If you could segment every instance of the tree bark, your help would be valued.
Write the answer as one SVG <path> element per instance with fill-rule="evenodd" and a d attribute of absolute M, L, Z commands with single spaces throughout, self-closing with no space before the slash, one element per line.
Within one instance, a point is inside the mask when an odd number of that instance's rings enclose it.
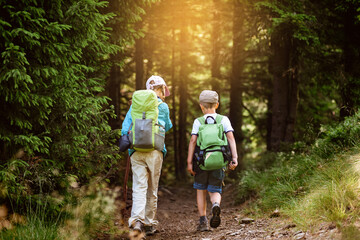
<path fill-rule="evenodd" d="M 154 50 L 158 46 L 154 45 L 156 42 L 156 41 L 153 35 L 154 34 L 149 34 L 146 36 L 147 42 L 146 40 L 145 55 L 146 60 L 147 58 L 146 68 L 145 79 L 148 79 L 152 74 L 153 76 L 153 56 Z M 155 32 L 155 26 L 154 21 L 149 21 L 149 28 L 148 32 L 151 33 Z"/>
<path fill-rule="evenodd" d="M 219 95 L 219 100 L 220 106 L 219 104 L 218 112 L 221 112 L 221 95 L 220 80 L 221 76 L 220 67 L 220 50 L 221 44 L 220 40 L 221 36 L 221 25 L 220 27 L 221 22 L 219 10 L 220 8 L 220 0 L 213 0 L 213 8 L 212 33 L 212 53 L 211 58 L 212 56 L 211 63 L 211 86 L 212 90 L 217 92 Z"/>
<path fill-rule="evenodd" d="M 135 87 L 137 91 L 138 90 L 143 89 L 145 85 L 144 78 L 144 42 L 142 37 L 141 37 L 135 40 L 135 55 L 136 75 L 136 83 Z M 136 23 L 136 28 L 138 31 L 142 29 L 143 23 L 144 22 L 140 21 Z"/>
<path fill-rule="evenodd" d="M 186 175 L 186 169 L 187 147 L 187 143 L 188 143 L 186 134 L 187 130 L 186 125 L 187 127 L 187 116 L 188 106 L 187 102 L 188 96 L 188 90 L 187 86 L 188 82 L 188 68 L 187 63 L 188 59 L 188 55 L 186 47 L 187 45 L 187 34 L 188 36 L 187 28 L 187 24 L 184 19 L 180 27 L 180 70 L 179 79 L 181 79 L 181 84 L 179 84 L 179 93 L 180 97 L 179 110 L 179 125 L 178 123 L 179 129 L 179 156 L 180 158 L 178 171 L 179 179 L 185 179 Z"/>
<path fill-rule="evenodd" d="M 220 95 L 219 89 L 220 83 L 219 85 L 220 75 L 220 64 L 219 60 L 220 50 L 221 45 L 220 40 L 221 35 L 220 33 L 221 29 L 220 24 L 221 23 L 219 10 L 220 6 L 220 0 L 213 0 L 214 8 L 213 14 L 212 35 L 212 49 L 211 70 L 211 74 L 212 78 L 211 85 L 213 90 L 218 91 L 219 95 Z"/>
<path fill-rule="evenodd" d="M 243 73 L 245 62 L 245 53 L 244 49 L 245 45 L 244 18 L 244 5 L 240 0 L 235 0 L 233 4 L 233 39 L 232 62 L 232 75 L 230 81 L 230 113 L 229 115 L 231 123 L 234 129 L 234 134 L 235 138 L 238 148 L 238 152 L 239 158 L 238 160 L 239 164 L 237 168 L 240 171 L 243 167 L 242 161 L 243 153 L 243 149 L 242 144 L 243 140 L 242 127 L 243 118 L 242 114 L 243 110 L 242 106 L 243 82 Z"/>
<path fill-rule="evenodd" d="M 271 39 L 271 46 L 273 53 L 272 59 L 270 59 L 270 71 L 273 76 L 273 87 L 271 103 L 272 103 L 271 114 L 271 122 L 270 145 L 268 148 L 272 151 L 280 151 L 285 150 L 281 147 L 286 143 L 292 143 L 294 140 L 293 136 L 296 118 L 298 99 L 298 57 L 296 53 L 296 45 L 294 45 L 295 40 L 291 37 L 291 30 L 282 29 L 274 32 Z"/>
<path fill-rule="evenodd" d="M 349 8 L 345 13 L 344 20 L 344 41 L 343 45 L 344 55 L 344 81 L 341 87 L 341 94 L 343 105 L 340 111 L 340 115 L 341 119 L 354 114 L 360 105 L 359 95 L 360 83 L 360 25 L 357 19 L 358 11 L 357 13 L 358 6 L 347 7 Z"/>
<path fill-rule="evenodd" d="M 181 169 L 179 158 L 180 160 L 179 153 L 178 135 L 177 132 L 177 122 L 176 115 L 177 117 L 176 110 L 176 97 L 175 99 L 176 94 L 176 90 L 177 84 L 175 78 L 175 63 L 176 65 L 175 58 L 175 47 L 176 39 L 175 34 L 175 30 L 173 27 L 172 32 L 172 43 L 171 72 L 172 92 L 171 98 L 172 100 L 172 110 L 171 114 L 173 123 L 173 134 L 174 142 L 173 140 L 174 154 L 174 159 L 175 173 L 176 179 L 180 179 L 180 167 Z"/>
<path fill-rule="evenodd" d="M 119 66 L 113 64 L 110 70 L 110 74 L 107 83 L 108 93 L 111 100 L 109 105 L 113 105 L 116 116 L 116 118 L 110 118 L 109 121 L 109 125 L 110 125 L 112 129 L 117 129 L 121 128 L 120 119 L 120 115 L 121 111 L 120 106 L 121 108 L 120 99 L 120 83 L 119 70 L 120 72 Z M 117 57 L 118 56 L 113 56 L 113 63 Z"/>

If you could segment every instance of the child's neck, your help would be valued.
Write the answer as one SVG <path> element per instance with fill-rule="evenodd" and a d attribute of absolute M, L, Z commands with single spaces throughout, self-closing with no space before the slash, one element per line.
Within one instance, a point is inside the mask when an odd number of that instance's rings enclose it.
<path fill-rule="evenodd" d="M 203 112 L 204 115 L 208 114 L 212 114 L 216 113 L 216 109 L 212 108 L 210 109 L 204 109 Z"/>

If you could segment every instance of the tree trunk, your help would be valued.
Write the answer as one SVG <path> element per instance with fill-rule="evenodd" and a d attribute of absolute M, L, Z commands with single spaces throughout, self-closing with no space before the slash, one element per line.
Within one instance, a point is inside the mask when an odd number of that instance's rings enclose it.
<path fill-rule="evenodd" d="M 281 151 L 284 143 L 292 143 L 294 140 L 293 135 L 295 124 L 298 101 L 298 57 L 296 53 L 296 46 L 293 44 L 295 40 L 291 38 L 290 29 L 280 30 L 274 32 L 271 39 L 271 45 L 273 53 L 273 56 L 270 62 L 271 69 L 270 70 L 273 76 L 273 88 L 272 95 L 271 122 L 270 145 L 268 148 L 272 151 Z"/>
<path fill-rule="evenodd" d="M 213 0 L 214 8 L 213 6 L 214 12 L 213 10 L 212 32 L 212 49 L 211 70 L 211 88 L 219 94 L 219 100 L 220 106 L 219 104 L 218 112 L 221 112 L 221 96 L 220 79 L 221 75 L 220 70 L 220 50 L 221 44 L 220 40 L 221 36 L 220 31 L 221 33 L 221 28 L 220 26 L 221 22 L 219 10 L 220 8 L 220 0 Z"/>
<path fill-rule="evenodd" d="M 173 136 L 174 142 L 173 140 L 174 154 L 174 159 L 175 173 L 176 179 L 180 179 L 180 170 L 179 153 L 179 149 L 177 129 L 177 122 L 176 115 L 177 117 L 176 110 L 176 97 L 175 99 L 176 94 L 176 90 L 175 69 L 175 45 L 176 41 L 175 34 L 175 30 L 173 27 L 172 32 L 172 41 L 171 70 L 171 75 L 172 91 L 171 96 L 172 102 L 172 106 L 171 115 L 173 123 Z"/>
<path fill-rule="evenodd" d="M 146 68 L 145 79 L 148 79 L 152 74 L 153 76 L 153 57 L 154 49 L 156 49 L 156 46 L 154 45 L 156 42 L 155 38 L 154 38 L 153 34 L 148 34 L 147 37 L 145 52 L 145 58 L 147 59 Z M 149 28 L 148 32 L 151 33 L 155 32 L 155 25 L 153 21 L 149 21 Z"/>
<path fill-rule="evenodd" d="M 267 132 L 266 137 L 266 141 L 267 151 L 271 151 L 271 140 L 272 122 L 272 95 L 270 92 L 267 96 L 268 101 L 267 106 L 268 112 L 267 110 L 266 118 L 267 116 L 266 125 Z M 270 90 L 272 88 L 271 86 Z"/>
<path fill-rule="evenodd" d="M 187 131 L 186 125 L 187 127 L 187 113 L 188 107 L 187 103 L 188 95 L 188 90 L 187 86 L 188 80 L 188 68 L 187 63 L 188 59 L 188 55 L 186 47 L 187 45 L 187 34 L 188 36 L 187 28 L 187 24 L 184 22 L 182 22 L 180 32 L 180 70 L 179 79 L 181 79 L 181 84 L 179 84 L 179 93 L 180 97 L 179 110 L 179 156 L 180 158 L 178 171 L 179 175 L 179 179 L 185 179 L 186 175 L 186 171 L 187 145 L 188 142 L 186 133 Z"/>
<path fill-rule="evenodd" d="M 135 55 L 136 75 L 136 90 L 143 89 L 144 89 L 145 84 L 144 81 L 144 47 L 143 38 L 141 37 L 135 40 Z M 142 21 L 140 21 L 136 23 L 136 28 L 138 31 L 142 29 L 143 24 Z"/>
<path fill-rule="evenodd" d="M 109 121 L 109 125 L 110 125 L 112 129 L 117 129 L 121 128 L 120 121 L 120 106 L 121 108 L 120 99 L 120 83 L 119 72 L 120 70 L 118 65 L 113 64 L 110 70 L 110 74 L 107 82 L 108 92 L 110 99 L 111 99 L 110 104 L 114 106 L 114 110 L 116 115 L 116 118 L 110 118 Z M 115 62 L 117 58 L 116 56 L 113 56 L 113 62 Z"/>
<path fill-rule="evenodd" d="M 220 78 L 220 64 L 219 59 L 221 43 L 220 42 L 221 35 L 220 33 L 221 29 L 220 24 L 221 23 L 219 10 L 220 6 L 220 0 L 213 0 L 214 6 L 213 18 L 212 31 L 212 49 L 211 70 L 211 74 L 212 78 L 211 85 L 213 90 L 219 91 L 219 86 L 220 86 L 219 82 Z M 220 96 L 220 92 L 218 92 L 219 94 Z"/>
<path fill-rule="evenodd" d="M 240 170 L 243 168 L 242 159 L 243 155 L 242 142 L 243 142 L 242 125 L 243 118 L 242 117 L 242 111 L 243 77 L 242 75 L 243 73 L 245 61 L 245 53 L 244 49 L 245 45 L 244 20 L 244 5 L 238 0 L 234 0 L 233 25 L 233 40 L 232 73 L 230 84 L 230 113 L 229 115 L 231 123 L 234 129 L 234 134 L 236 142 L 237 142 L 239 159 L 239 165 L 237 169 Z"/>
<path fill-rule="evenodd" d="M 343 105 L 340 111 L 340 115 L 341 119 L 354 114 L 357 109 L 360 105 L 359 95 L 360 87 L 360 25 L 357 19 L 358 12 L 357 11 L 358 7 L 352 6 L 345 12 L 344 21 L 344 47 L 343 45 L 344 53 L 344 75 L 345 79 L 341 87 L 341 93 Z"/>

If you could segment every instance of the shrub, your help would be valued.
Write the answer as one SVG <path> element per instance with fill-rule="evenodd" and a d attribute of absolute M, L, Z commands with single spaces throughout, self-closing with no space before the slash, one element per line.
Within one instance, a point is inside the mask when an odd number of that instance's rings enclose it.
<path fill-rule="evenodd" d="M 339 181 L 343 175 L 342 171 L 347 164 L 343 165 L 342 160 L 339 160 L 338 154 L 348 150 L 359 144 L 360 136 L 360 111 L 353 116 L 348 118 L 337 126 L 333 127 L 324 127 L 321 136 L 311 148 L 303 152 L 278 153 L 275 160 L 268 166 L 263 165 L 259 168 L 246 171 L 242 177 L 239 187 L 239 199 L 245 199 L 251 196 L 255 195 L 259 197 L 258 205 L 265 210 L 269 210 L 280 207 L 284 208 L 290 204 L 302 199 L 312 189 L 318 188 L 322 184 L 328 186 L 318 189 L 320 197 L 324 194 L 323 199 L 318 199 L 319 203 L 315 208 L 320 207 L 323 203 L 331 209 L 335 209 L 334 206 L 329 207 L 329 202 L 335 201 L 335 203 L 343 204 L 342 198 L 353 203 L 354 185 L 349 173 L 346 182 Z M 333 219 L 341 220 L 343 210 L 335 210 L 335 213 L 326 212 L 328 220 Z M 333 196 L 339 199 L 326 198 L 330 196 Z M 329 168 L 334 170 L 322 171 Z M 326 178 L 326 174 L 332 177 Z M 349 205 L 344 203 L 344 207 Z M 264 169 L 260 172 L 258 169 Z M 329 185 L 324 183 L 332 183 Z M 265 160 L 267 164 L 269 161 Z M 268 159 L 268 157 L 263 158 Z"/>

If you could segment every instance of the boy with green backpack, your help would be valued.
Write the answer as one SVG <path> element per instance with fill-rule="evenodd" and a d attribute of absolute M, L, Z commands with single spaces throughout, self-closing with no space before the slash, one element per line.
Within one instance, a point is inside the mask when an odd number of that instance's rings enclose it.
<path fill-rule="evenodd" d="M 229 169 L 234 170 L 238 164 L 237 159 L 238 158 L 233 131 L 234 131 L 228 118 L 215 112 L 219 105 L 218 95 L 215 91 L 203 90 L 199 97 L 200 106 L 204 116 L 194 120 L 188 151 L 187 164 L 187 169 L 190 174 L 194 176 L 194 188 L 197 189 L 197 202 L 200 218 L 197 231 L 208 231 L 206 212 L 206 195 L 209 194 L 212 205 L 212 216 L 210 220 L 210 227 L 217 228 L 220 224 L 220 207 L 222 188 L 222 184 L 224 179 L 226 166 L 228 165 Z"/>
<path fill-rule="evenodd" d="M 165 134 L 172 126 L 169 114 L 169 107 L 164 101 L 165 97 L 171 95 L 163 78 L 159 76 L 151 76 L 146 83 L 147 90 L 141 90 L 135 91 L 132 97 L 132 104 L 123 122 L 121 131 L 122 135 L 128 135 L 132 146 L 129 150 L 133 180 L 132 206 L 131 215 L 129 219 L 129 226 L 135 231 L 140 233 L 145 231 L 146 235 L 151 235 L 155 233 L 155 227 L 158 223 L 155 218 L 157 207 L 157 194 L 163 159 L 166 153 L 165 143 L 164 145 Z"/>

